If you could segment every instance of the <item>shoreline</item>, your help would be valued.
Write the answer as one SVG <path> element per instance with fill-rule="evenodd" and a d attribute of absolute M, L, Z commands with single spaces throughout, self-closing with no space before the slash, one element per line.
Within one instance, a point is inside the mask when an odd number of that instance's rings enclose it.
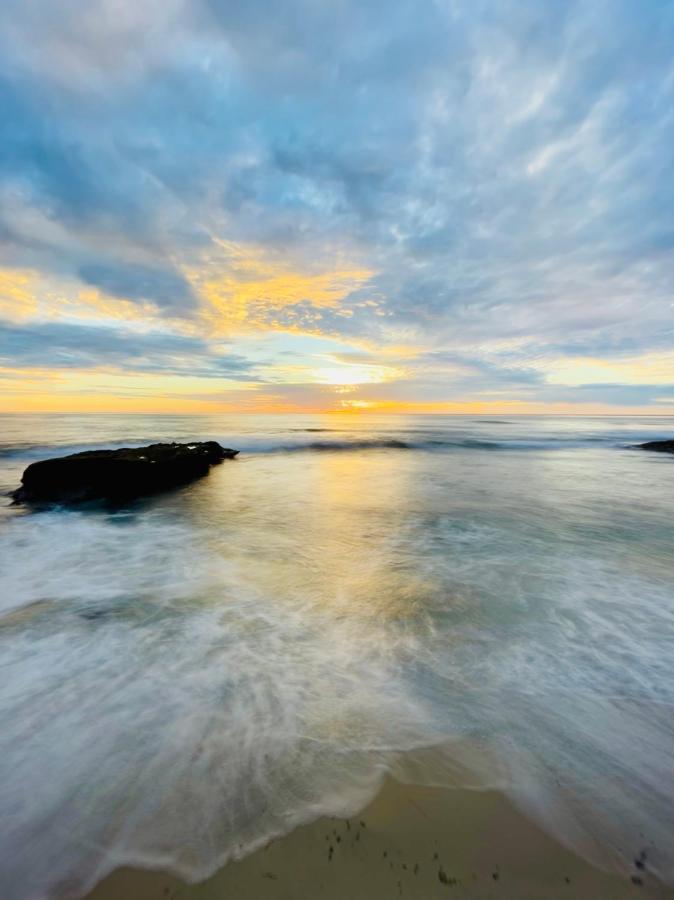
<path fill-rule="evenodd" d="M 349 819 L 323 818 L 302 826 L 240 860 L 230 862 L 204 881 L 192 885 L 163 872 L 123 867 L 110 873 L 86 896 L 86 900 L 242 900 L 386 900 L 397 897 L 428 900 L 450 896 L 454 898 L 518 900 L 555 900 L 559 898 L 586 898 L 590 900 L 619 900 L 634 897 L 674 900 L 674 888 L 664 885 L 647 872 L 637 869 L 624 876 L 604 872 L 565 848 L 517 810 L 506 798 L 495 792 L 408 785 L 388 778 L 378 794 L 360 814 Z"/>

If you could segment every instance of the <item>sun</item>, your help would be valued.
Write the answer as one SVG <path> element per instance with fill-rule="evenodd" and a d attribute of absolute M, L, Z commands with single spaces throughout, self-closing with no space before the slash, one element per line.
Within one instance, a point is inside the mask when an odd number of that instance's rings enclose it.
<path fill-rule="evenodd" d="M 319 367 L 312 371 L 313 380 L 317 383 L 326 385 L 343 386 L 383 383 L 397 377 L 394 368 L 378 365 L 342 364 L 337 366 Z"/>

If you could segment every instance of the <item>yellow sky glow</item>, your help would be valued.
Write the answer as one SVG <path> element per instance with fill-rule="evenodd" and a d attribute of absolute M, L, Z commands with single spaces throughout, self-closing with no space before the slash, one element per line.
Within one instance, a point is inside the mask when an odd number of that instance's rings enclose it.
<path fill-rule="evenodd" d="M 336 341 L 322 318 L 324 311 L 348 317 L 352 310 L 344 302 L 373 276 L 372 270 L 336 259 L 334 267 L 318 271 L 270 256 L 257 247 L 216 242 L 219 255 L 204 261 L 202 268 L 183 269 L 199 301 L 194 317 L 174 320 L 150 304 L 117 297 L 65 281 L 49 283 L 34 272 L 12 269 L 0 270 L 0 317 L 17 324 L 53 321 L 113 325 L 121 322 L 137 333 L 152 331 L 221 341 L 225 352 L 238 353 L 234 339 L 263 341 L 256 360 L 256 380 L 249 381 L 190 375 L 190 360 L 181 359 L 185 373 L 133 371 L 133 367 L 49 368 L 47 355 L 44 368 L 11 368 L 10 358 L 0 359 L 0 411 L 165 412 L 296 412 L 478 414 L 671 414 L 674 410 L 672 397 L 643 407 L 616 406 L 600 403 L 544 403 L 514 397 L 512 392 L 490 391 L 489 398 L 430 402 L 395 398 L 395 383 L 415 378 L 415 360 L 423 351 L 411 342 L 377 346 L 360 337 L 338 339 L 343 352 L 313 352 L 310 342 L 293 352 L 283 350 L 284 335 Z M 547 384 L 568 387 L 597 384 L 666 385 L 674 383 L 674 350 L 618 359 L 584 357 L 539 359 L 525 362 L 521 367 L 540 372 Z M 471 369 L 447 361 L 439 377 L 445 378 L 449 394 L 455 381 L 469 374 Z M 368 386 L 388 385 L 387 398 L 367 396 Z M 264 357 L 264 340 L 276 337 L 271 360 Z M 380 301 L 365 297 L 357 304 L 375 309 Z"/>
<path fill-rule="evenodd" d="M 5 269 L 0 269 L 0 316 L 11 321 L 20 321 L 34 315 L 38 306 L 34 290 L 35 275 L 28 271 Z"/>

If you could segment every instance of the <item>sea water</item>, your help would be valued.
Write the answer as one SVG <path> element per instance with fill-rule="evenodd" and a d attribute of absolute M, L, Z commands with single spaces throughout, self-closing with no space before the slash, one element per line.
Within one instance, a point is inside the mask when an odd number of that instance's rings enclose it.
<path fill-rule="evenodd" d="M 387 774 L 410 781 L 502 790 L 560 840 L 601 865 L 627 869 L 641 852 L 662 879 L 674 874 L 674 457 L 633 449 L 639 441 L 674 436 L 674 420 L 651 418 L 252 416 L 15 416 L 0 416 L 0 492 L 16 487 L 25 466 L 36 460 L 90 448 L 215 439 L 242 452 L 190 486 L 122 508 L 32 511 L 0 501 L 0 894 L 4 899 L 80 894 L 113 868 L 126 864 L 165 868 L 193 880 L 322 814 L 349 815 L 368 802 Z"/>

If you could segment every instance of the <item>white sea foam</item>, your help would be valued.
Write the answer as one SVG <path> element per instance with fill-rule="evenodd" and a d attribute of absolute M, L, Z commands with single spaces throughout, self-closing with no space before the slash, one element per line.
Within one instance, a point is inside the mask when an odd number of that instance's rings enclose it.
<path fill-rule="evenodd" d="M 110 869 L 125 863 L 168 868 L 191 880 L 320 814 L 350 814 L 367 802 L 387 771 L 404 780 L 501 789 L 563 841 L 603 865 L 627 868 L 644 849 L 650 869 L 671 880 L 674 842 L 673 716 L 674 565 L 671 514 L 674 463 L 616 450 L 607 449 L 535 454 L 459 452 L 450 456 L 391 453 L 387 448 L 351 454 L 261 455 L 223 466 L 186 490 L 121 513 L 57 511 L 9 517 L 0 530 L 0 648 L 3 664 L 0 700 L 1 895 L 8 900 L 82 891 Z"/>

